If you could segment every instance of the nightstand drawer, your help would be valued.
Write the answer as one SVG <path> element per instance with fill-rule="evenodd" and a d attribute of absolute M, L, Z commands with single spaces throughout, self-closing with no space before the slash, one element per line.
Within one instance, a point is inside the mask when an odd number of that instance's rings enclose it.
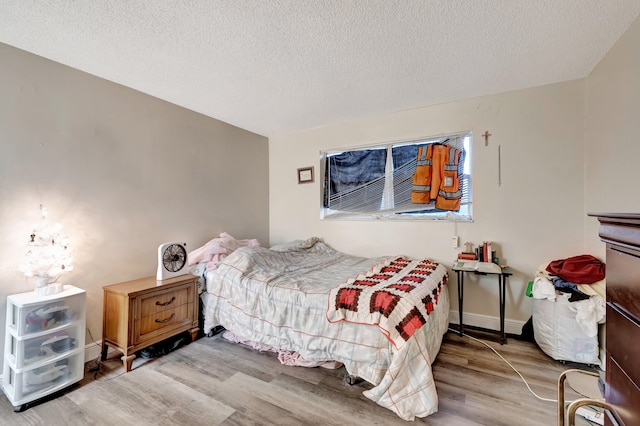
<path fill-rule="evenodd" d="M 176 326 L 180 327 L 184 327 L 185 324 L 191 324 L 193 313 L 188 311 L 193 310 L 193 305 L 185 304 L 171 309 L 167 309 L 161 312 L 141 318 L 139 322 L 140 337 L 160 329 L 163 333 L 165 328 L 169 329 Z"/>
<path fill-rule="evenodd" d="M 175 288 L 162 292 L 156 292 L 140 298 L 140 318 L 142 318 L 159 313 L 168 309 L 173 309 L 179 306 L 187 304 L 191 300 L 194 298 L 189 293 L 194 290 L 192 285 L 187 285 L 180 288 Z"/>

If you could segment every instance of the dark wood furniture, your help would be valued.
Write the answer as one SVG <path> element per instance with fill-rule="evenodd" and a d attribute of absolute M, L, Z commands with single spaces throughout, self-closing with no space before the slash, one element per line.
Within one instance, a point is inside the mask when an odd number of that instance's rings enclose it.
<path fill-rule="evenodd" d="M 640 363 L 637 359 L 640 355 L 640 214 L 625 214 L 591 213 L 588 215 L 597 217 L 600 223 L 599 235 L 606 244 L 606 379 L 605 398 L 608 403 L 614 406 L 614 411 L 607 414 L 615 419 L 605 418 L 605 425 L 613 425 L 617 423 L 628 426 L 640 424 Z"/>
<path fill-rule="evenodd" d="M 103 334 L 101 359 L 106 361 L 108 346 L 112 347 L 123 353 L 122 359 L 126 372 L 130 371 L 132 363 L 136 356 L 134 352 L 186 331 L 190 332 L 192 341 L 196 339 L 198 330 L 198 276 L 188 274 L 160 281 L 156 281 L 156 276 L 104 286 Z"/>

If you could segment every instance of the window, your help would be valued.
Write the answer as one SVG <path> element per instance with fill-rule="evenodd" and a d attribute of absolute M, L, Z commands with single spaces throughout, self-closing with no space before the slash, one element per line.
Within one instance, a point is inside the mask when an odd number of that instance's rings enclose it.
<path fill-rule="evenodd" d="M 472 205 L 470 159 L 471 132 L 466 132 L 452 135 L 397 142 L 338 151 L 327 151 L 320 153 L 324 177 L 322 213 L 322 219 L 441 219 L 463 221 L 472 221 L 471 210 Z"/>

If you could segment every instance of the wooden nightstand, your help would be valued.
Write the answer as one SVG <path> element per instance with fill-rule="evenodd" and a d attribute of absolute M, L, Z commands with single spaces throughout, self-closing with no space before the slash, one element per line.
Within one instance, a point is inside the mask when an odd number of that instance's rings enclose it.
<path fill-rule="evenodd" d="M 190 332 L 192 341 L 196 339 L 198 330 L 198 276 L 189 274 L 157 282 L 156 276 L 104 286 L 103 332 L 101 360 L 106 361 L 108 345 L 123 353 L 122 360 L 127 372 L 131 370 L 132 363 L 136 356 L 134 352 L 186 331 Z"/>

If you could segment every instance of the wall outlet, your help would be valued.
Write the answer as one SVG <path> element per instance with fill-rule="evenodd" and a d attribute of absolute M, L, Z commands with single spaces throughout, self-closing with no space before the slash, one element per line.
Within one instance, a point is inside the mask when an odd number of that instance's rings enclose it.
<path fill-rule="evenodd" d="M 452 236 L 451 239 L 451 244 L 452 248 L 458 248 L 459 244 L 459 237 L 457 236 Z"/>

